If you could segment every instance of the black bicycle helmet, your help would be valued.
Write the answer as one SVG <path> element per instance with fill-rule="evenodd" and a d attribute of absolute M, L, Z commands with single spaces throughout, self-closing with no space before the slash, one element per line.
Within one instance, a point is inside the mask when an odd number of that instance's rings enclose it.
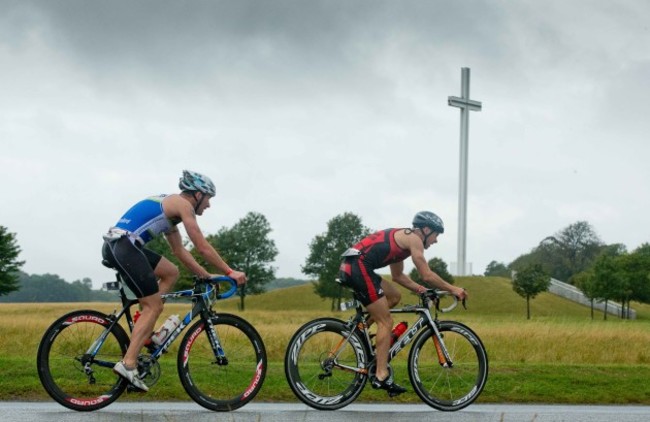
<path fill-rule="evenodd" d="M 413 219 L 413 227 L 417 228 L 421 228 L 428 227 L 434 232 L 440 234 L 444 233 L 444 224 L 441 218 L 434 213 L 429 211 L 421 211 L 416 214 Z"/>

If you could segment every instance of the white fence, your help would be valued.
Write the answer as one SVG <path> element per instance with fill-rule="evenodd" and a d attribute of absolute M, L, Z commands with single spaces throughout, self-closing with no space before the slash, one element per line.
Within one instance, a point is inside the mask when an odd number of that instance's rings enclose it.
<path fill-rule="evenodd" d="M 549 292 L 581 304 L 587 306 L 591 306 L 591 302 L 579 289 L 574 286 L 555 279 L 551 278 L 551 284 L 549 290 Z M 619 304 L 608 300 L 607 305 L 607 313 L 620 317 L 622 306 Z M 593 306 L 594 308 L 604 312 L 605 310 L 605 302 L 595 301 Z M 636 311 L 630 308 L 629 313 L 629 319 L 636 319 Z"/>

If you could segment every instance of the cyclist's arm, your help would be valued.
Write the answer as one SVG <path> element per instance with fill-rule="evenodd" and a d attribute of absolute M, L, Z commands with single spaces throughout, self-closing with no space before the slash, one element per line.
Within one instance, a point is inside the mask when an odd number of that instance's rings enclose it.
<path fill-rule="evenodd" d="M 180 217 L 187 233 L 195 248 L 206 261 L 223 273 L 236 280 L 239 285 L 246 283 L 246 277 L 243 272 L 232 270 L 212 246 L 205 238 L 197 223 L 195 211 L 188 202 L 179 197 L 170 205 L 172 213 Z M 201 267 L 186 249 L 182 246 L 182 242 L 179 240 L 179 248 L 178 253 L 182 255 L 177 255 L 183 264 L 187 266 L 186 262 L 181 260 L 183 255 L 187 260 L 191 260 L 194 264 L 188 263 L 196 268 L 194 265 Z M 202 269 L 201 275 L 206 270 Z M 191 271 L 192 267 L 188 266 Z M 177 235 L 180 239 L 180 234 Z"/>
<path fill-rule="evenodd" d="M 428 264 L 424 255 L 424 248 L 420 239 L 414 236 L 408 239 L 408 246 L 411 252 L 411 256 L 414 264 L 421 277 L 424 282 L 433 288 L 437 288 L 451 292 L 453 294 L 460 299 L 466 298 L 467 295 L 464 289 L 452 285 L 443 279 L 437 274 L 429 268 Z"/>
<path fill-rule="evenodd" d="M 209 277 L 212 275 L 197 262 L 188 250 L 183 245 L 181 236 L 177 228 L 175 227 L 165 234 L 166 239 L 173 253 L 185 267 L 186 267 L 194 274 L 200 277 L 205 278 Z"/>
<path fill-rule="evenodd" d="M 393 281 L 412 291 L 416 293 L 422 293 L 426 288 L 422 286 L 413 281 L 409 276 L 404 273 L 404 262 L 398 262 L 390 265 L 391 275 Z"/>

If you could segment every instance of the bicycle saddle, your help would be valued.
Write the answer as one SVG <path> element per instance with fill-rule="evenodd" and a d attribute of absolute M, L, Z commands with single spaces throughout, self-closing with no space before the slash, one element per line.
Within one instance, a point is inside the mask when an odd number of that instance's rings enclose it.
<path fill-rule="evenodd" d="M 110 262 L 105 259 L 102 259 L 102 265 L 103 265 L 108 268 L 112 269 L 116 269 L 115 268 Z"/>

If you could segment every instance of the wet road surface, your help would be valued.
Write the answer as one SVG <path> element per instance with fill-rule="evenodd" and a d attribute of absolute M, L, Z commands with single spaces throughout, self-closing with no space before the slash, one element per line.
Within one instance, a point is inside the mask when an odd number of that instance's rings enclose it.
<path fill-rule="evenodd" d="M 88 413 L 82 413 L 69 410 L 53 402 L 0 402 L 0 420 L 15 422 L 46 422 L 131 421 L 198 422 L 202 421 L 265 422 L 288 422 L 293 421 L 316 422 L 348 422 L 367 421 L 414 422 L 418 421 L 463 422 L 560 422 L 627 422 L 650 421 L 650 406 L 620 406 L 508 405 L 504 404 L 488 405 L 474 404 L 463 410 L 451 413 L 437 411 L 425 405 L 379 404 L 367 404 L 355 403 L 341 410 L 329 412 L 312 409 L 305 405 L 294 403 L 250 403 L 237 411 L 226 413 L 211 412 L 191 402 L 146 402 L 138 403 L 118 401 L 99 411 Z"/>

